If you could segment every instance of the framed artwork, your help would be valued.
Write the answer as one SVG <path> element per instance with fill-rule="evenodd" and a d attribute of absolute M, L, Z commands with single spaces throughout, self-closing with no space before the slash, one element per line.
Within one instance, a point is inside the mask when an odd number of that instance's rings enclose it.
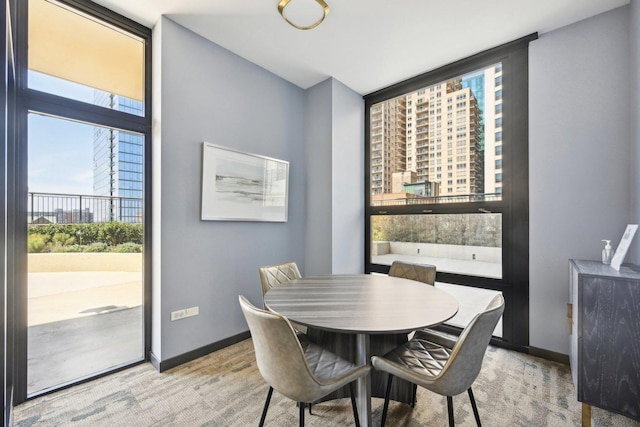
<path fill-rule="evenodd" d="M 288 211 L 288 184 L 289 162 L 235 150 L 203 141 L 202 166 L 202 191 L 201 220 L 240 221 L 257 221 L 286 222 Z"/>
<path fill-rule="evenodd" d="M 611 265 L 615 270 L 619 271 L 622 263 L 630 246 L 632 240 L 638 228 L 638 224 L 628 224 L 622 237 L 620 242 L 617 247 L 615 253 L 612 258 Z"/>

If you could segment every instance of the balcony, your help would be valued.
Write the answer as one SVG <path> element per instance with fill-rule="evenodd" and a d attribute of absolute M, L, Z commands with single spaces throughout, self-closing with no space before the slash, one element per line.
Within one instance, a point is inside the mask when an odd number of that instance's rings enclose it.
<path fill-rule="evenodd" d="M 41 193 L 29 193 L 28 204 L 28 271 L 27 280 L 28 370 L 29 374 L 27 390 L 30 394 L 53 388 L 86 376 L 143 359 L 143 268 L 142 239 L 143 199 L 137 198 Z M 119 344 L 104 352 L 105 342 Z M 51 360 L 57 360 L 56 369 L 51 369 Z"/>

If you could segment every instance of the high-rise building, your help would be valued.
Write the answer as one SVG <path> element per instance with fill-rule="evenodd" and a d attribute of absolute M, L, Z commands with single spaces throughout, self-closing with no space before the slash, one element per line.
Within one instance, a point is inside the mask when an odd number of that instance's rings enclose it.
<path fill-rule="evenodd" d="M 501 133 L 502 129 L 501 72 L 499 65 L 422 89 L 397 98 L 374 105 L 371 109 L 371 183 L 373 200 L 382 199 L 379 195 L 392 192 L 392 175 L 409 177 L 415 180 L 404 184 L 426 183 L 428 188 L 434 188 L 438 197 L 501 193 L 502 153 Z M 397 175 L 398 172 L 414 172 L 410 175 Z M 400 187 L 396 184 L 395 191 Z"/>
<path fill-rule="evenodd" d="M 371 168 L 372 194 L 390 193 L 392 186 L 392 173 L 397 172 L 403 172 L 407 170 L 406 135 L 406 97 L 401 97 L 373 106 L 371 114 Z"/>
<path fill-rule="evenodd" d="M 93 185 L 94 195 L 111 197 L 107 211 L 107 218 L 97 218 L 98 221 L 142 222 L 143 193 L 144 139 L 142 135 L 96 126 L 94 130 L 94 168 L 94 180 Z M 143 113 L 143 103 L 113 94 L 95 91 L 95 104 L 128 113 L 139 114 Z"/>

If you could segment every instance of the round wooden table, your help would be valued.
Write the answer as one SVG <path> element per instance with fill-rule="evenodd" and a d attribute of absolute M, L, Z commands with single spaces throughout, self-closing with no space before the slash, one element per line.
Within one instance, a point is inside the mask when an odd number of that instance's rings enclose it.
<path fill-rule="evenodd" d="M 418 329 L 443 323 L 454 316 L 458 310 L 458 302 L 453 296 L 435 287 L 416 281 L 382 275 L 358 274 L 360 275 L 335 275 L 307 277 L 286 282 L 271 289 L 265 294 L 264 303 L 271 310 L 279 313 L 297 323 L 322 330 L 355 335 L 356 343 L 356 356 L 354 362 L 361 364 L 369 364 L 372 355 L 370 341 L 372 335 L 405 334 Z M 368 376 L 358 380 L 356 388 L 356 401 L 358 405 L 361 426 L 371 426 L 371 385 Z"/>

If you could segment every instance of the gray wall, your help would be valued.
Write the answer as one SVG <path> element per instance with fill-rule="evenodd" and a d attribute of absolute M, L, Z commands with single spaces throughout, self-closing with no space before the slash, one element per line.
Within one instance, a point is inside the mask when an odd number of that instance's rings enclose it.
<path fill-rule="evenodd" d="M 306 204 L 305 257 L 305 270 L 303 274 L 310 275 L 331 273 L 331 242 L 332 182 L 332 173 L 331 169 L 332 155 L 332 79 L 327 79 L 306 91 L 306 107 L 305 112 L 306 132 L 305 136 L 306 156 Z"/>
<path fill-rule="evenodd" d="M 364 271 L 363 225 L 364 211 L 364 102 L 363 97 L 331 77 L 307 90 L 306 104 L 307 190 L 307 214 L 305 274 L 360 273 Z"/>
<path fill-rule="evenodd" d="M 162 102 L 161 114 L 154 119 L 154 178 L 161 178 L 155 194 L 160 216 L 153 231 L 155 240 L 161 243 L 161 251 L 155 254 L 154 265 L 160 267 L 154 276 L 153 295 L 159 295 L 160 303 L 154 306 L 154 340 L 151 351 L 162 361 L 248 330 L 237 303 L 238 294 L 244 294 L 257 305 L 262 303 L 257 267 L 292 259 L 304 268 L 306 204 L 304 128 L 305 94 L 303 90 L 187 30 L 166 18 L 162 18 L 153 43 L 160 43 L 160 70 L 155 82 Z M 287 223 L 200 221 L 201 163 L 202 140 L 240 150 L 290 161 L 289 213 Z M 169 312 L 193 306 L 200 306 L 200 315 L 171 323 Z"/>
<path fill-rule="evenodd" d="M 364 212 L 364 102 L 363 97 L 334 79 L 332 91 L 333 99 L 333 114 L 332 188 L 332 273 L 337 274 L 364 273 L 364 228 L 363 224 Z"/>
<path fill-rule="evenodd" d="M 632 214 L 630 222 L 636 223 L 640 223 L 640 0 L 632 0 L 630 7 L 630 41 L 631 45 L 630 56 L 631 71 L 630 76 L 630 86 L 631 106 L 630 110 L 631 136 L 631 154 L 630 158 L 632 162 L 631 169 L 632 173 L 631 188 Z M 640 264 L 640 235 L 635 237 L 632 247 L 634 248 L 630 255 L 631 260 L 636 264 Z"/>
<path fill-rule="evenodd" d="M 630 217 L 630 194 L 629 35 L 629 7 L 623 7 L 543 35 L 530 45 L 530 340 L 531 346 L 568 354 L 568 337 L 566 331 L 566 304 L 568 300 L 568 258 L 600 259 L 603 239 L 611 239 L 615 248 Z"/>

